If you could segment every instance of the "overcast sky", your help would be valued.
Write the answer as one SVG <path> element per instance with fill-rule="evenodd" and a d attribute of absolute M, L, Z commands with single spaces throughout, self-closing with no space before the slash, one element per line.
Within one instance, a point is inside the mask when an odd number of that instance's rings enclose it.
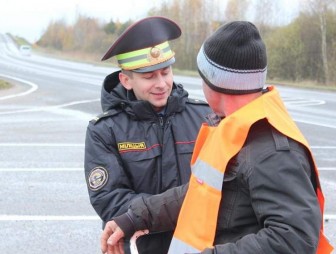
<path fill-rule="evenodd" d="M 126 21 L 131 18 L 135 20 L 144 17 L 148 11 L 154 6 L 160 3 L 160 0 L 55 0 L 51 1 L 47 0 L 0 0 L 0 33 L 4 33 L 8 32 L 14 35 L 22 36 L 32 43 L 38 40 L 45 30 L 50 22 L 50 21 L 64 19 L 71 25 L 78 13 L 91 17 L 97 18 L 105 21 L 116 20 L 117 18 L 121 21 Z"/>
<path fill-rule="evenodd" d="M 0 33 L 8 33 L 23 37 L 32 43 L 38 40 L 46 29 L 51 21 L 55 21 L 63 19 L 69 24 L 73 24 L 76 18 L 76 15 L 80 14 L 99 19 L 108 23 L 111 19 L 115 20 L 119 19 L 122 23 L 130 19 L 136 20 L 144 17 L 151 8 L 155 6 L 157 7 L 162 4 L 162 0 L 51 0 L 0 0 Z M 295 3 L 299 0 L 278 0 L 282 5 L 281 10 L 284 11 L 278 14 L 286 18 L 285 13 L 290 15 L 290 13 L 295 7 Z M 213 0 L 216 1 L 227 1 L 225 0 Z"/>

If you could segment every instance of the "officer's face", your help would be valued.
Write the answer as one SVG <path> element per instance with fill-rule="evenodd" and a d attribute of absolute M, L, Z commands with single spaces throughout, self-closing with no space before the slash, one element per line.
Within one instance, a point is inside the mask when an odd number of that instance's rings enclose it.
<path fill-rule="evenodd" d="M 173 84 L 173 76 L 172 71 L 170 66 L 168 67 L 151 72 L 143 73 L 137 73 L 133 72 L 132 75 L 128 76 L 122 73 L 119 75 L 119 79 L 126 89 L 130 90 L 132 89 L 135 95 L 138 100 L 145 100 L 150 102 L 155 110 L 159 111 L 163 109 L 167 103 L 167 99 L 171 93 Z"/>

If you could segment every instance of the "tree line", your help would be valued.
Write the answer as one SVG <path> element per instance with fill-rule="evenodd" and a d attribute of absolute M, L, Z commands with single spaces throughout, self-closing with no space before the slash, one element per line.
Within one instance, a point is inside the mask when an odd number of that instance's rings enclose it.
<path fill-rule="evenodd" d="M 336 14 L 335 10 L 336 0 L 300 0 L 302 8 L 296 18 L 284 24 L 282 19 L 285 15 L 279 6 L 280 1 L 268 0 L 228 0 L 226 4 L 218 0 L 167 0 L 162 2 L 161 6 L 152 9 L 148 12 L 148 16 L 158 15 L 167 17 L 172 19 L 180 25 L 182 30 L 182 37 L 171 42 L 171 46 L 176 54 L 176 62 L 174 68 L 185 70 L 197 70 L 196 63 L 196 56 L 203 41 L 207 37 L 221 25 L 231 20 L 251 20 L 259 29 L 265 41 L 268 55 L 268 79 L 275 80 L 300 82 L 309 80 L 327 86 L 336 86 L 336 28 Z M 101 57 L 121 33 L 136 20 L 129 19 L 126 23 L 111 19 L 109 22 L 103 22 L 98 19 L 79 14 L 74 24 L 69 25 L 62 19 L 50 22 L 46 30 L 37 42 L 38 46 L 70 52 L 82 52 L 91 53 Z"/>

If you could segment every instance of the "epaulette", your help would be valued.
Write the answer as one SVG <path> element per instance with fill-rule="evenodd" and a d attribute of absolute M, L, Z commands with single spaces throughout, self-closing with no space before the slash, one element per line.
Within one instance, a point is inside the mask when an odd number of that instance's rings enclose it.
<path fill-rule="evenodd" d="M 98 115 L 89 121 L 94 124 L 98 123 L 101 119 L 102 119 L 107 117 L 116 115 L 119 112 L 115 110 L 108 110 L 110 111 L 106 111 Z"/>
<path fill-rule="evenodd" d="M 205 101 L 198 99 L 188 98 L 188 101 L 186 102 L 193 104 L 198 104 L 207 105 L 209 104 Z"/>

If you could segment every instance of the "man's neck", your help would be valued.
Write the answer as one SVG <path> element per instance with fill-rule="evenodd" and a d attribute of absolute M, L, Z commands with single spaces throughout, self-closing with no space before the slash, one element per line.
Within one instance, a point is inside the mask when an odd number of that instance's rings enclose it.
<path fill-rule="evenodd" d="M 257 93 L 248 94 L 240 95 L 235 95 L 223 94 L 224 106 L 225 115 L 227 116 L 233 113 L 242 107 L 254 100 L 262 95 L 261 91 Z"/>

